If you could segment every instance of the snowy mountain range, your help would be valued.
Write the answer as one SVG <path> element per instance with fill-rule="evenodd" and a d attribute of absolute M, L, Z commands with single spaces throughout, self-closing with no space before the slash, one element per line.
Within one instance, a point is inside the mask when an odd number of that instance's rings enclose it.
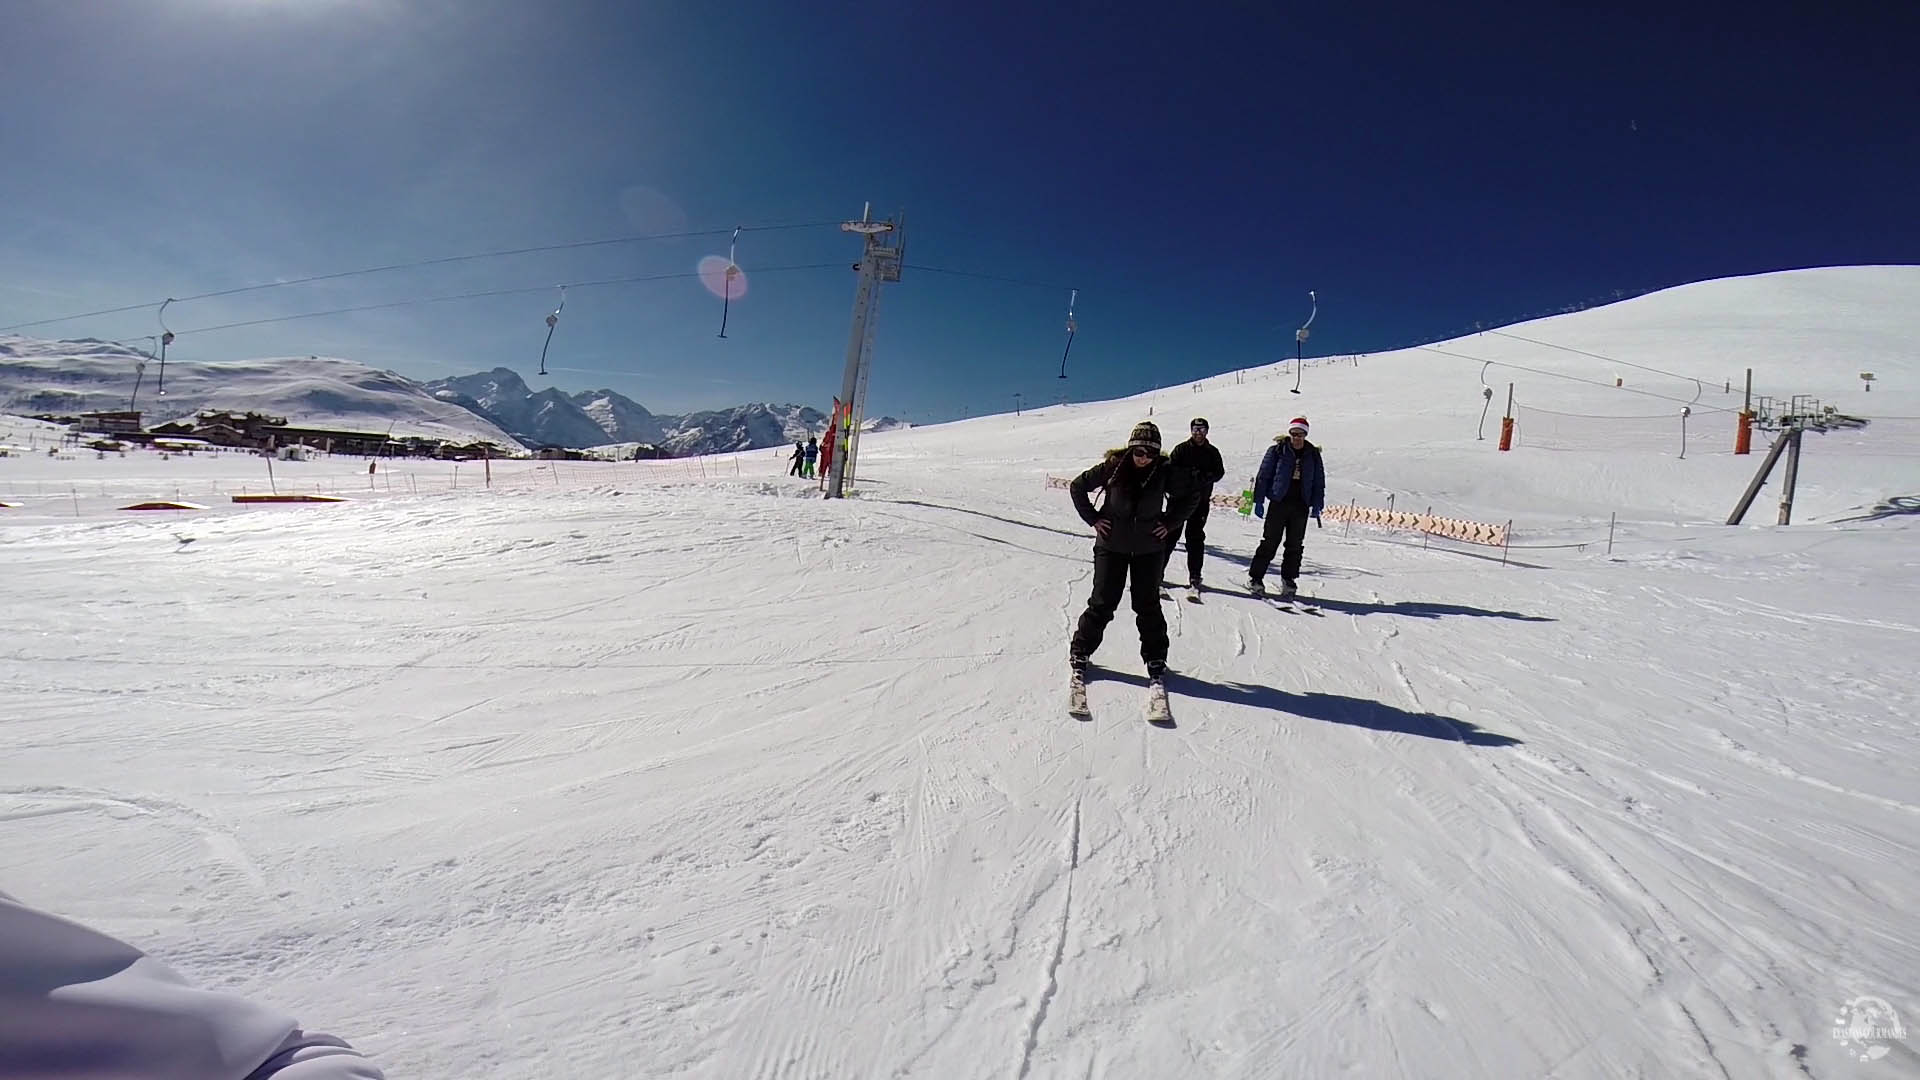
<path fill-rule="evenodd" d="M 424 383 L 337 357 L 281 357 L 234 363 L 171 362 L 162 389 L 160 365 L 139 349 L 100 340 L 46 341 L 21 337 L 0 337 L 0 412 L 33 414 L 140 408 L 147 426 L 189 417 L 206 409 L 256 410 L 285 416 L 297 424 L 369 429 L 463 441 L 486 440 L 502 445 L 587 447 L 642 443 L 665 448 L 680 456 L 764 448 L 799 441 L 824 432 L 827 416 L 811 406 L 755 403 L 679 416 L 659 415 L 607 388 L 569 394 L 555 387 L 534 392 L 514 370 L 504 368 Z M 868 421 L 866 431 L 882 431 L 907 426 L 889 416 Z"/>
<path fill-rule="evenodd" d="M 664 447 L 679 456 L 757 449 L 797 442 L 824 432 L 828 415 L 812 407 L 791 404 L 751 403 L 726 409 L 675 415 L 656 414 L 618 392 L 605 388 L 569 394 L 556 388 L 533 391 L 516 372 L 503 366 L 490 371 L 431 382 L 425 387 L 442 400 L 458 404 L 505 429 L 525 445 L 583 447 L 642 444 Z M 885 431 L 907 426 L 892 417 L 869 420 L 866 431 Z"/>
<path fill-rule="evenodd" d="M 0 412 L 27 414 L 139 409 L 146 427 L 192 417 L 202 409 L 253 410 L 284 416 L 298 425 L 360 429 L 465 442 L 484 440 L 511 447 L 515 438 L 483 416 L 437 397 L 415 380 L 343 359 L 307 356 L 218 363 L 170 362 L 164 367 L 137 348 L 95 339 L 52 341 L 0 335 Z"/>

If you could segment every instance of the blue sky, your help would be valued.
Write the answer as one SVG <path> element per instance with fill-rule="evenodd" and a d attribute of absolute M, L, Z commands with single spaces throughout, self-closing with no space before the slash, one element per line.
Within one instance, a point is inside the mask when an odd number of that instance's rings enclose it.
<path fill-rule="evenodd" d="M 1080 289 L 1068 393 L 1105 398 L 1288 356 L 1311 289 L 1321 297 L 1311 353 L 1366 352 L 1683 281 L 1799 266 L 1919 261 L 1920 124 L 1907 51 L 1920 17 L 1843 5 L 1541 12 L 1545 6 L 1101 5 L 502 2 L 468 0 L 10 0 L 0 95 L 0 326 L 277 280 L 448 256 L 642 234 L 832 221 L 874 208 L 907 211 L 909 265 L 1018 279 L 1012 282 L 912 269 L 883 299 L 869 411 L 929 421 L 1056 398 L 1068 287 Z M 830 225 L 743 233 L 738 257 L 750 281 L 719 340 L 720 301 L 691 278 L 569 291 L 544 380 L 534 375 L 556 282 L 691 273 L 701 256 L 726 253 L 726 235 L 572 249 L 339 279 L 170 306 L 174 359 L 334 353 L 424 379 L 508 365 L 537 387 L 614 388 L 663 413 L 769 399 L 824 405 L 840 383 L 859 244 Z M 532 292 L 191 334 L 197 328 L 344 307 L 522 287 Z M 152 308 L 19 331 L 132 340 L 159 331 Z"/>

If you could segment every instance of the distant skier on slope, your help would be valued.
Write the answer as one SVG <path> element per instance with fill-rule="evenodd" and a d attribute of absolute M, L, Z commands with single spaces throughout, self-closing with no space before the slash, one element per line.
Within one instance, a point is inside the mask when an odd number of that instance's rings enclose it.
<path fill-rule="evenodd" d="M 1190 424 L 1190 438 L 1176 446 L 1168 457 L 1175 481 L 1168 492 L 1192 508 L 1184 523 L 1189 588 L 1197 593 L 1201 590 L 1205 540 L 1205 525 L 1210 508 L 1213 485 L 1224 477 L 1224 466 L 1219 450 L 1209 442 L 1209 422 L 1203 417 L 1195 417 Z M 1180 539 L 1183 523 L 1176 521 L 1166 543 L 1162 574 L 1164 581 L 1176 541 Z"/>
<path fill-rule="evenodd" d="M 161 1080 L 384 1080 L 384 1073 L 339 1038 L 300 1029 L 292 1017 L 272 1007 L 234 995 L 194 988 L 167 966 L 133 946 L 82 925 L 26 906 L 0 893 L 0 1037 L 0 1076 L 63 1080 L 121 1077 Z"/>
<path fill-rule="evenodd" d="M 804 463 L 802 475 L 810 478 L 814 476 L 816 460 L 820 453 L 820 446 L 813 436 L 809 435 L 804 451 Z"/>
<path fill-rule="evenodd" d="M 790 460 L 790 476 L 805 477 L 804 466 L 805 459 L 804 446 L 799 442 L 795 442 Z"/>
<path fill-rule="evenodd" d="M 1265 596 L 1264 577 L 1284 537 L 1285 547 L 1281 566 L 1282 600 L 1290 600 L 1297 591 L 1296 582 L 1301 566 L 1306 523 L 1309 515 L 1318 523 L 1324 502 L 1325 474 L 1319 447 L 1307 441 L 1308 422 L 1303 416 L 1292 419 L 1285 434 L 1277 435 L 1266 452 L 1253 485 L 1254 515 L 1264 518 L 1263 533 L 1250 564 L 1249 590 L 1256 596 Z M 1265 510 L 1268 503 L 1272 504 L 1273 512 Z"/>
<path fill-rule="evenodd" d="M 1158 596 L 1160 573 L 1173 522 L 1184 516 L 1186 506 L 1168 507 L 1167 491 L 1171 468 L 1161 449 L 1160 432 L 1153 422 L 1143 422 L 1133 427 L 1126 448 L 1107 452 L 1103 461 L 1082 473 L 1070 483 L 1070 493 L 1079 516 L 1095 530 L 1092 593 L 1070 642 L 1070 662 L 1076 681 L 1082 680 L 1091 655 L 1097 650 L 1131 578 L 1132 602 L 1149 682 L 1157 688 L 1163 681 L 1169 644 L 1167 627 Z M 1104 491 L 1103 504 L 1096 510 L 1089 495 L 1096 490 Z"/>

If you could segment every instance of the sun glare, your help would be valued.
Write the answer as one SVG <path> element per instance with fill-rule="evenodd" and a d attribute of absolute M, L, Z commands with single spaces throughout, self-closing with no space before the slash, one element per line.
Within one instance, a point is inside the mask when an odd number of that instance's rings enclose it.
<path fill-rule="evenodd" d="M 746 273 L 724 256 L 710 255 L 702 258 L 698 265 L 698 272 L 702 282 L 714 295 L 728 299 L 739 299 L 747 294 Z"/>

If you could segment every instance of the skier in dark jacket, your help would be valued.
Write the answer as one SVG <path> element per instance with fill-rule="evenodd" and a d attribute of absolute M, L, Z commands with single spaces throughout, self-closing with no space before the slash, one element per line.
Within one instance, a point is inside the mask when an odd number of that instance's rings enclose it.
<path fill-rule="evenodd" d="M 1158 683 L 1164 674 L 1169 636 L 1157 593 L 1166 544 L 1175 522 L 1184 515 L 1185 506 L 1169 507 L 1167 496 L 1171 467 L 1162 453 L 1159 429 L 1152 422 L 1143 422 L 1132 428 L 1126 449 L 1109 451 L 1103 461 L 1074 478 L 1069 491 L 1080 517 L 1095 530 L 1093 590 L 1070 643 L 1070 663 L 1076 674 L 1083 675 L 1089 658 L 1097 650 L 1131 578 L 1133 607 L 1149 681 Z M 1090 497 L 1094 490 L 1104 491 L 1103 503 L 1096 510 Z"/>
<path fill-rule="evenodd" d="M 803 445 L 796 441 L 790 460 L 791 466 L 789 476 L 804 476 L 803 469 L 804 460 Z"/>
<path fill-rule="evenodd" d="M 1285 548 L 1281 566 L 1282 587 L 1281 599 L 1291 599 L 1296 591 L 1296 580 L 1300 570 L 1307 517 L 1318 521 L 1324 504 L 1325 475 L 1319 447 L 1307 441 L 1308 423 L 1303 416 L 1291 420 L 1286 434 L 1278 436 L 1266 452 L 1253 486 L 1255 516 L 1264 517 L 1263 535 L 1251 561 L 1249 590 L 1257 596 L 1264 595 L 1264 576 L 1284 537 Z"/>
<path fill-rule="evenodd" d="M 814 437 L 810 435 L 804 449 L 805 458 L 802 475 L 810 478 L 814 476 L 815 470 L 815 463 L 820 453 L 820 446 Z"/>
<path fill-rule="evenodd" d="M 1213 485 L 1224 477 L 1224 466 L 1219 450 L 1208 442 L 1209 424 L 1205 418 L 1195 418 L 1190 425 L 1190 438 L 1173 449 L 1169 459 L 1174 474 L 1174 485 L 1170 493 L 1178 495 L 1191 510 L 1184 522 L 1189 587 L 1197 592 L 1201 589 L 1205 538 L 1205 525 L 1210 509 Z M 1181 523 L 1176 522 L 1168 538 L 1163 561 L 1162 578 L 1170 562 L 1175 541 L 1180 538 Z"/>

